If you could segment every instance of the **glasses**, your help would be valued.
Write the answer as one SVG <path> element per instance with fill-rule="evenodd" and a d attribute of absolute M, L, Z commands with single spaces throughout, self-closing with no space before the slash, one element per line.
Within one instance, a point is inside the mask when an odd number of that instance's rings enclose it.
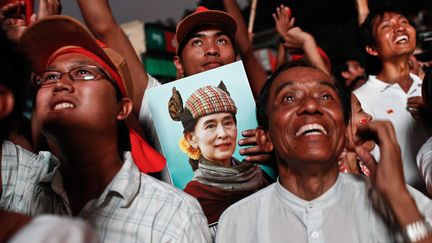
<path fill-rule="evenodd" d="M 34 82 L 38 87 L 45 86 L 57 83 L 63 76 L 63 75 L 67 74 L 72 81 L 76 82 L 80 82 L 104 79 L 109 79 L 109 77 L 104 70 L 96 66 L 86 65 L 88 66 L 80 66 L 72 68 L 69 72 L 61 72 L 57 70 L 50 70 L 39 73 L 34 76 L 33 79 Z"/>

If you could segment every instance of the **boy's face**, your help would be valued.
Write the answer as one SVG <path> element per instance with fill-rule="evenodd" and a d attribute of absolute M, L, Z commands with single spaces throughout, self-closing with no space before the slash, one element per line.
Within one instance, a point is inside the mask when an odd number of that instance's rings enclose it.
<path fill-rule="evenodd" d="M 216 26 L 212 26 L 199 29 L 196 32 L 186 43 L 182 51 L 182 59 L 178 55 L 173 59 L 178 73 L 182 76 L 189 76 L 234 62 L 236 59 L 234 45 L 231 40 L 221 28 Z"/>
<path fill-rule="evenodd" d="M 116 91 L 113 84 L 104 76 L 97 80 L 87 81 L 72 81 L 67 72 L 76 67 L 89 65 L 101 68 L 99 64 L 85 55 L 73 53 L 58 56 L 46 70 L 55 70 L 63 73 L 62 77 L 57 82 L 50 84 L 41 86 L 37 92 L 36 101 L 36 117 L 40 122 L 44 134 L 51 133 L 64 132 L 68 130 L 86 131 L 86 129 L 93 132 L 102 131 L 116 127 L 119 108 L 119 103 L 116 98 Z"/>
<path fill-rule="evenodd" d="M 373 55 L 376 55 L 385 60 L 394 57 L 410 55 L 414 52 L 416 44 L 416 33 L 415 29 L 411 26 L 408 20 L 403 16 L 397 13 L 387 12 L 382 17 L 378 16 L 372 21 L 372 30 L 375 41 L 375 45 L 369 53 Z"/>

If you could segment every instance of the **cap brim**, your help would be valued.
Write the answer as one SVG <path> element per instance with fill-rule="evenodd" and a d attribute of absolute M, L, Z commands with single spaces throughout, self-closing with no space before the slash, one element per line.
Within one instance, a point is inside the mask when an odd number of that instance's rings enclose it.
<path fill-rule="evenodd" d="M 192 30 L 199 26 L 207 24 L 219 24 L 227 28 L 227 31 L 235 35 L 237 28 L 236 22 L 232 16 L 222 11 L 214 10 L 209 10 L 205 11 L 192 14 L 183 19 L 177 26 L 176 33 L 176 37 L 177 45 L 180 45 L 183 40 Z"/>
<path fill-rule="evenodd" d="M 110 63 L 110 59 L 99 45 L 96 39 L 80 22 L 69 16 L 64 16 L 56 15 L 46 17 L 30 25 L 23 33 L 20 39 L 20 45 L 24 50 L 35 71 L 39 72 L 43 71 L 46 67 L 47 62 L 52 54 L 60 48 L 66 46 L 80 46 L 96 54 Z"/>

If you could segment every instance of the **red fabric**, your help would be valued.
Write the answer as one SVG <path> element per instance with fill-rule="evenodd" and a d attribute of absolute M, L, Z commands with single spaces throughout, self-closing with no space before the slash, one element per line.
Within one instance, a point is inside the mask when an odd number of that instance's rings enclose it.
<path fill-rule="evenodd" d="M 209 9 L 203 6 L 199 6 L 196 10 L 195 13 L 204 12 L 209 10 Z"/>
<path fill-rule="evenodd" d="M 166 163 L 166 159 L 149 145 L 132 127 L 128 127 L 129 131 L 129 135 L 131 146 L 131 151 L 132 157 L 136 165 L 142 173 L 158 172 L 162 171 Z M 84 55 L 99 63 L 112 77 L 115 81 L 121 92 L 123 97 L 127 97 L 125 88 L 122 80 L 120 76 L 111 66 L 98 56 L 87 50 L 83 48 L 72 47 L 74 48 L 68 48 L 56 53 L 50 57 L 48 61 L 46 66 L 49 66 L 56 57 L 69 53 L 79 53 Z"/>
<path fill-rule="evenodd" d="M 211 186 L 205 185 L 197 181 L 190 181 L 186 186 L 184 190 L 187 193 L 195 197 L 199 202 L 207 219 L 209 224 L 213 223 L 218 221 L 221 215 L 229 206 L 242 199 L 256 192 L 257 190 L 235 192 L 226 190 Z"/>
<path fill-rule="evenodd" d="M 140 171 L 145 173 L 154 172 L 158 172 L 162 171 L 166 163 L 166 159 L 158 152 L 151 147 L 140 135 L 138 135 L 136 131 L 132 129 L 129 129 L 129 133 L 131 145 L 131 153 L 133 158 L 136 165 Z"/>
<path fill-rule="evenodd" d="M 29 25 L 31 16 L 33 14 L 34 10 L 33 11 L 34 5 L 34 1 L 32 0 L 25 0 L 25 12 L 26 20 L 25 18 L 26 24 L 27 25 Z M 22 0 L 0 0 L 0 8 L 8 4 L 18 2 Z M 17 16 L 20 16 L 22 11 L 21 8 L 21 4 L 17 6 Z"/>
<path fill-rule="evenodd" d="M 325 63 L 331 71 L 331 64 L 330 60 L 328 56 L 325 52 L 324 50 L 319 47 L 317 47 L 317 51 L 318 51 L 320 55 L 323 59 Z M 291 55 L 291 61 L 296 61 L 301 59 L 305 57 L 305 55 L 303 54 L 295 54 Z"/>
<path fill-rule="evenodd" d="M 25 7 L 26 23 L 26 25 L 30 25 L 30 20 L 31 16 L 33 13 L 34 4 L 33 0 L 26 0 Z"/>
<path fill-rule="evenodd" d="M 172 32 L 166 31 L 164 32 L 165 38 L 165 47 L 166 51 L 171 53 L 175 53 L 176 49 L 176 47 L 175 34 Z"/>

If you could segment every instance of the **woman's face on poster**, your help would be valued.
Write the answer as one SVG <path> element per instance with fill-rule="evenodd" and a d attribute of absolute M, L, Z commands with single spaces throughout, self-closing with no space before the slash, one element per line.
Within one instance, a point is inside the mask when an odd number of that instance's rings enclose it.
<path fill-rule="evenodd" d="M 234 117 L 231 113 L 216 113 L 199 118 L 195 126 L 195 130 L 187 135 L 187 139 L 190 144 L 199 148 L 203 157 L 210 161 L 219 163 L 223 166 L 231 166 L 231 157 L 236 147 L 237 127 Z"/>

